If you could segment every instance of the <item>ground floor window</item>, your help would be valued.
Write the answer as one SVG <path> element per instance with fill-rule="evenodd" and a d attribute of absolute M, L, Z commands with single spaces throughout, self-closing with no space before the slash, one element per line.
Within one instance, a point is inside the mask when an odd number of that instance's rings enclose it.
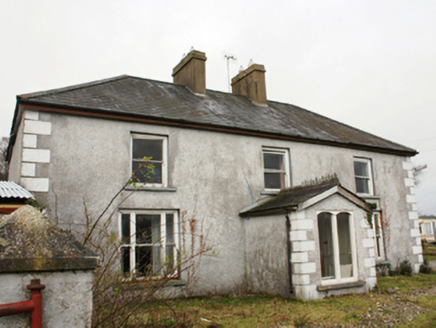
<path fill-rule="evenodd" d="M 351 281 L 356 279 L 356 266 L 354 240 L 354 228 L 351 214 L 347 212 L 341 212 L 337 213 L 331 212 L 323 212 L 318 214 L 318 226 L 320 254 L 321 274 L 323 281 L 330 283 Z"/>
<path fill-rule="evenodd" d="M 375 253 L 377 261 L 381 261 L 385 260 L 385 252 L 383 234 L 383 230 L 381 213 L 377 212 L 373 214 L 373 224 L 375 243 Z"/>
<path fill-rule="evenodd" d="M 176 211 L 121 211 L 120 216 L 121 257 L 121 267 L 123 275 L 127 277 L 131 276 L 142 277 L 153 275 L 176 275 L 177 266 L 178 232 L 178 217 Z"/>

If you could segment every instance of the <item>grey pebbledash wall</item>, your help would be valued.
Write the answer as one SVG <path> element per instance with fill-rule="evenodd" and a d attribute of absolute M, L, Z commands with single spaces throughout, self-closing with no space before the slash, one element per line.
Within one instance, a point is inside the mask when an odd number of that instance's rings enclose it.
<path fill-rule="evenodd" d="M 20 130 L 12 157 L 12 165 L 35 164 L 35 174 L 29 178 L 22 173 L 33 175 L 28 165 L 12 172 L 10 178 L 18 183 L 22 181 L 49 210 L 51 214 L 57 213 L 61 227 L 81 230 L 84 223 L 84 199 L 94 215 L 100 214 L 109 201 L 128 179 L 131 173 L 131 133 L 138 133 L 168 136 L 168 187 L 173 188 L 167 191 L 137 190 L 123 202 L 122 207 L 129 209 L 172 209 L 204 223 L 204 232 L 216 255 L 202 258 L 197 270 L 196 294 L 227 293 L 247 288 L 247 250 L 256 241 L 246 237 L 243 219 L 239 218 L 239 211 L 261 197 L 264 187 L 262 157 L 262 147 L 275 147 L 288 149 L 290 154 L 291 177 L 292 185 L 296 186 L 305 181 L 336 173 L 342 185 L 351 191 L 355 191 L 353 162 L 355 157 L 371 158 L 374 176 L 375 197 L 365 200 L 377 204 L 390 223 L 387 233 L 387 257 L 394 266 L 407 257 L 417 271 L 422 260 L 419 236 L 416 201 L 414 196 L 413 177 L 409 157 L 374 152 L 289 141 L 164 126 L 42 112 L 36 115 L 25 112 L 24 121 L 38 121 L 51 123 L 38 130 Z M 27 149 L 26 145 L 41 150 L 37 158 L 24 158 L 21 150 Z M 109 229 L 119 234 L 118 218 L 114 214 Z M 23 137 L 27 134 L 36 134 L 36 145 L 29 140 L 25 145 Z M 119 203 L 115 202 L 108 212 L 116 213 Z M 50 152 L 49 164 L 45 153 L 48 148 Z M 43 184 L 48 181 L 48 191 Z M 62 177 L 62 184 L 55 178 Z M 319 257 L 315 252 L 314 261 Z"/>

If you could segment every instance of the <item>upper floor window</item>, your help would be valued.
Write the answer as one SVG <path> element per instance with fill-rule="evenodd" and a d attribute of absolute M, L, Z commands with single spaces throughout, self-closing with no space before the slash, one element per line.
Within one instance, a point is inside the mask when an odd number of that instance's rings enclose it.
<path fill-rule="evenodd" d="M 121 265 L 123 275 L 127 277 L 131 275 L 138 277 L 145 277 L 155 275 L 166 275 L 175 276 L 177 268 L 178 230 L 178 220 L 176 211 L 122 211 L 120 215 L 121 255 Z"/>
<path fill-rule="evenodd" d="M 356 191 L 358 194 L 362 194 L 373 195 L 373 181 L 371 163 L 371 159 L 358 158 L 354 158 L 354 171 L 355 175 Z"/>
<path fill-rule="evenodd" d="M 264 176 L 265 190 L 279 190 L 290 186 L 289 161 L 289 154 L 288 150 L 284 149 L 268 148 L 263 148 L 263 156 Z"/>
<path fill-rule="evenodd" d="M 167 137 L 163 136 L 132 134 L 132 173 L 133 181 L 139 183 L 144 183 L 150 186 L 164 187 L 167 186 Z M 146 163 L 150 163 L 153 165 L 153 169 L 148 168 Z M 150 158 L 148 161 L 143 158 Z"/>

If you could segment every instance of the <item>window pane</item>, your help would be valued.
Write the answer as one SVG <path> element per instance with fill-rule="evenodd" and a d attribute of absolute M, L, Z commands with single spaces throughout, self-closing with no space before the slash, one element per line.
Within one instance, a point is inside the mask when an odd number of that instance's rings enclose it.
<path fill-rule="evenodd" d="M 264 168 L 266 169 L 270 169 L 283 170 L 284 168 L 284 156 L 283 154 L 265 153 L 263 154 L 264 160 Z"/>
<path fill-rule="evenodd" d="M 364 162 L 355 161 L 354 164 L 355 175 L 358 176 L 369 177 L 368 167 L 368 163 Z"/>
<path fill-rule="evenodd" d="M 320 213 L 318 216 L 319 243 L 320 247 L 321 259 L 321 269 L 322 277 L 325 278 L 327 277 L 334 278 L 335 274 L 334 260 L 333 245 L 332 224 L 331 220 L 332 220 L 330 213 Z"/>
<path fill-rule="evenodd" d="M 130 214 L 122 214 L 121 223 L 121 229 L 122 243 L 125 244 L 130 244 Z"/>
<path fill-rule="evenodd" d="M 173 244 L 174 242 L 174 214 L 166 214 L 166 243 L 169 244 Z"/>
<path fill-rule="evenodd" d="M 123 276 L 129 276 L 131 272 L 130 265 L 130 247 L 121 247 L 121 262 L 122 272 Z"/>
<path fill-rule="evenodd" d="M 136 260 L 135 258 L 136 268 L 136 275 L 139 276 L 144 276 L 152 272 L 152 248 L 154 247 L 148 246 L 144 246 L 140 247 L 136 247 L 136 253 L 135 251 Z"/>
<path fill-rule="evenodd" d="M 356 184 L 356 189 L 357 193 L 363 193 L 368 194 L 369 192 L 369 180 L 360 178 L 355 178 Z"/>
<path fill-rule="evenodd" d="M 136 253 L 135 251 L 136 261 L 136 276 L 144 276 L 157 273 L 161 270 L 160 265 L 161 261 L 160 257 L 161 247 L 157 246 L 141 246 L 136 248 Z"/>
<path fill-rule="evenodd" d="M 160 243 L 161 238 L 160 231 L 160 217 L 159 213 L 154 215 L 136 215 L 136 244 L 153 244 Z"/>
<path fill-rule="evenodd" d="M 151 183 L 162 183 L 162 164 L 160 163 L 152 163 L 154 167 L 154 175 L 148 168 L 144 167 L 145 163 L 144 161 L 133 161 L 132 164 L 132 172 L 134 176 L 133 178 L 134 182 Z"/>
<path fill-rule="evenodd" d="M 171 245 L 167 245 L 166 247 L 166 251 L 165 256 L 166 256 L 165 261 L 167 272 L 171 273 L 170 272 L 174 269 L 175 262 L 174 264 L 174 253 L 175 247 Z"/>
<path fill-rule="evenodd" d="M 152 159 L 158 161 L 162 161 L 162 150 L 163 142 L 162 140 L 146 139 L 133 139 L 133 159 L 141 159 L 144 157 L 152 157 Z"/>
<path fill-rule="evenodd" d="M 341 277 L 344 278 L 353 276 L 352 253 L 351 245 L 350 226 L 350 215 L 347 213 L 341 213 L 337 215 L 337 229 L 339 249 L 339 256 Z"/>
<path fill-rule="evenodd" d="M 265 184 L 265 188 L 268 189 L 281 189 L 285 187 L 285 174 L 281 172 L 277 172 L 279 173 L 266 173 L 264 174 Z"/>

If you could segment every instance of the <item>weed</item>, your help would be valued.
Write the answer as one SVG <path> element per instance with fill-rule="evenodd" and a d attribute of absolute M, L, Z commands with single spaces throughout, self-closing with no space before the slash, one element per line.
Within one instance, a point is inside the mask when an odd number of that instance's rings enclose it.
<path fill-rule="evenodd" d="M 294 319 L 294 326 L 297 327 L 308 327 L 309 323 L 309 317 L 306 315 L 299 315 L 298 317 Z"/>

